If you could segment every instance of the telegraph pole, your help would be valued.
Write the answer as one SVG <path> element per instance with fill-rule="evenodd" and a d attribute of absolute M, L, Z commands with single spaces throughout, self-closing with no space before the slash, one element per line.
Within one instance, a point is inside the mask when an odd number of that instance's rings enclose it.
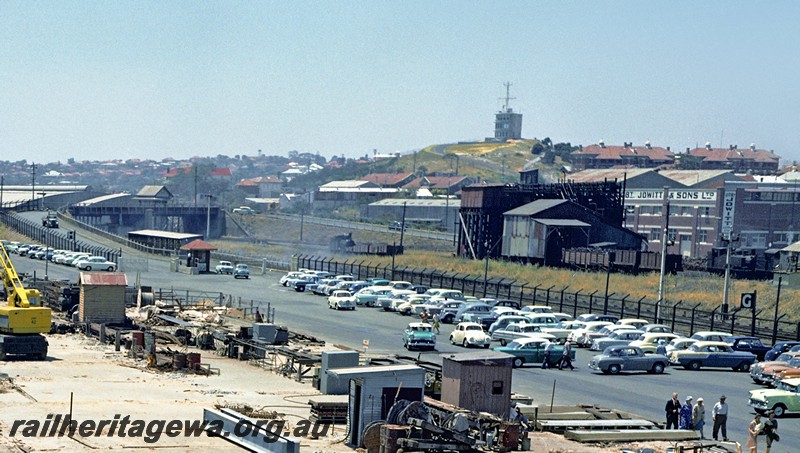
<path fill-rule="evenodd" d="M 660 322 L 661 316 L 660 310 L 664 297 L 664 288 L 666 268 L 666 259 L 669 236 L 669 214 L 670 208 L 668 188 L 664 187 L 664 199 L 663 197 L 665 207 L 664 212 L 664 225 L 662 239 L 660 271 L 660 275 L 658 291 L 658 299 L 656 303 L 656 323 Z"/>

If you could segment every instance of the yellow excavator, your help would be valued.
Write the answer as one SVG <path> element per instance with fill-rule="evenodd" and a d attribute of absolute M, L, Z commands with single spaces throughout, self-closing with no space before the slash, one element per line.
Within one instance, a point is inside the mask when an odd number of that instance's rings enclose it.
<path fill-rule="evenodd" d="M 38 290 L 25 288 L 16 272 L 4 246 L 0 242 L 0 272 L 4 286 L 7 299 L 7 306 L 0 305 L 0 360 L 5 360 L 7 355 L 29 355 L 43 361 L 47 356 L 48 344 L 46 338 L 42 334 L 50 331 L 51 323 L 51 309 L 41 306 L 41 296 Z"/>

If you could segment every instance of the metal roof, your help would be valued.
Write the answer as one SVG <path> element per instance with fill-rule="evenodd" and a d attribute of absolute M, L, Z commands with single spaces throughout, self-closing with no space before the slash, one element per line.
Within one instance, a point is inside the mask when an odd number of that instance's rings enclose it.
<path fill-rule="evenodd" d="M 78 206 L 88 206 L 110 200 L 122 197 L 130 197 L 131 195 L 127 193 L 116 193 L 112 194 L 104 195 L 98 197 L 92 198 L 75 204 Z"/>
<path fill-rule="evenodd" d="M 146 229 L 142 230 L 132 231 L 128 233 L 129 235 L 134 234 L 134 235 L 147 236 L 166 238 L 173 239 L 182 239 L 201 238 L 202 234 L 181 233 L 165 231 L 157 230 L 152 230 Z"/>
<path fill-rule="evenodd" d="M 462 363 L 469 362 L 494 361 L 499 360 L 513 359 L 514 356 L 506 353 L 494 351 L 487 351 L 481 352 L 458 353 L 446 355 L 442 355 L 443 359 Z"/>
<path fill-rule="evenodd" d="M 370 203 L 369 206 L 401 206 L 405 204 L 409 207 L 461 207 L 461 200 L 453 198 L 449 199 L 442 198 L 408 199 L 387 198 L 376 202 Z"/>
<path fill-rule="evenodd" d="M 543 199 L 532 202 L 511 210 L 504 213 L 504 215 L 531 216 L 547 210 L 564 203 L 568 203 L 568 200 L 560 199 Z"/>
<path fill-rule="evenodd" d="M 85 285 L 104 286 L 127 286 L 127 279 L 125 274 L 121 272 L 80 272 L 79 279 L 80 282 Z"/>
<path fill-rule="evenodd" d="M 424 373 L 424 369 L 415 365 L 409 365 L 403 364 L 401 365 L 371 366 L 369 367 L 357 367 L 330 369 L 326 371 L 332 375 L 340 377 L 356 377 L 369 375 L 395 373 L 415 373 L 420 372 Z"/>
<path fill-rule="evenodd" d="M 580 227 L 588 227 L 592 225 L 575 219 L 533 219 L 534 222 L 549 226 L 557 226 Z"/>

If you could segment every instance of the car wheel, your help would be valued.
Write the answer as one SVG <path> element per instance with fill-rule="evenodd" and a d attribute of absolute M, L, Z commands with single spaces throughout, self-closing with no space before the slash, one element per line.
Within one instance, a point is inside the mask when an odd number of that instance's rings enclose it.
<path fill-rule="evenodd" d="M 483 348 L 486 349 L 487 349 L 491 346 L 490 345 L 489 343 L 485 344 L 484 344 Z"/>
<path fill-rule="evenodd" d="M 773 411 L 776 417 L 782 417 L 784 414 L 785 416 L 786 408 L 783 404 L 777 404 L 777 405 L 773 407 Z"/>
<path fill-rule="evenodd" d="M 700 370 L 701 366 L 700 362 L 698 361 L 693 361 L 689 363 L 689 369 L 690 369 L 695 371 Z"/>
<path fill-rule="evenodd" d="M 468 343 L 466 339 L 463 339 L 462 342 L 462 347 L 467 348 L 468 348 Z"/>
<path fill-rule="evenodd" d="M 659 362 L 658 362 L 654 364 L 652 368 L 652 372 L 656 374 L 660 374 L 664 372 L 665 367 L 663 363 Z"/>
<path fill-rule="evenodd" d="M 609 374 L 615 375 L 619 373 L 621 368 L 620 367 L 620 366 L 616 364 L 613 364 L 609 366 L 608 369 Z"/>
<path fill-rule="evenodd" d="M 738 371 L 748 372 L 750 369 L 750 364 L 746 362 L 744 362 L 738 366 Z"/>
<path fill-rule="evenodd" d="M 91 271 L 92 269 L 92 267 L 90 266 L 86 266 L 85 269 L 87 271 Z"/>
<path fill-rule="evenodd" d="M 106 270 L 109 272 L 110 272 L 114 271 L 114 267 L 113 266 L 109 266 Z"/>
<path fill-rule="evenodd" d="M 506 346 L 506 344 L 507 344 L 505 339 L 500 339 L 499 342 L 501 346 Z"/>
<path fill-rule="evenodd" d="M 449 339 L 451 344 L 454 345 L 456 344 L 454 340 L 454 337 L 451 335 Z"/>
<path fill-rule="evenodd" d="M 521 358 L 518 357 L 513 359 L 512 366 L 515 368 L 519 368 L 523 366 L 524 362 L 525 361 Z"/>

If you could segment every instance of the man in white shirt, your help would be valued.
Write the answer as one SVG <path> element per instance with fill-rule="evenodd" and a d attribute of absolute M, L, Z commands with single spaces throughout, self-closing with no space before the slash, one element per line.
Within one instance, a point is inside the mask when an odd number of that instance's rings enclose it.
<path fill-rule="evenodd" d="M 718 441 L 718 434 L 721 428 L 723 439 L 724 441 L 728 441 L 726 427 L 728 411 L 728 406 L 726 402 L 726 396 L 722 395 L 719 400 L 712 409 L 713 431 L 713 439 Z"/>

